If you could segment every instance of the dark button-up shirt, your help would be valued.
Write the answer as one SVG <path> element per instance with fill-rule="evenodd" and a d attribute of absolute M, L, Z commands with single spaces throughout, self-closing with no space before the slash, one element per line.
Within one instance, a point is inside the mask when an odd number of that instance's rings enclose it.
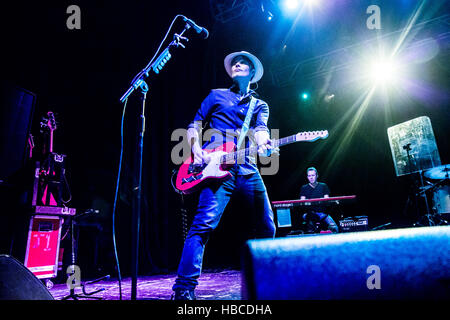
<path fill-rule="evenodd" d="M 243 97 L 231 89 L 216 89 L 212 90 L 202 103 L 195 116 L 194 120 L 189 124 L 188 128 L 195 128 L 199 131 L 209 125 L 213 133 L 209 140 L 203 144 L 203 149 L 213 149 L 227 142 L 232 141 L 236 144 L 250 104 L 250 99 L 254 92 L 252 91 Z M 269 132 L 267 125 L 269 114 L 269 106 L 262 100 L 258 99 L 253 96 L 252 99 L 256 99 L 256 103 L 250 123 L 248 136 L 252 137 L 252 133 L 263 130 Z M 238 174 L 243 175 L 253 173 L 257 171 L 255 157 L 251 156 L 247 156 L 244 163 L 238 164 Z M 250 146 L 251 142 L 249 139 L 245 139 L 245 147 Z M 209 134 L 202 133 L 205 138 L 209 138 Z"/>

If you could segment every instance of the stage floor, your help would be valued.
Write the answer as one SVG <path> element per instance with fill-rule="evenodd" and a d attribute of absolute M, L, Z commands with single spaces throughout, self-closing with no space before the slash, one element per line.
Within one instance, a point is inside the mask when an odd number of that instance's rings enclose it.
<path fill-rule="evenodd" d="M 242 276 L 241 271 L 233 270 L 205 270 L 202 274 L 199 280 L 199 284 L 196 291 L 196 295 L 199 300 L 242 300 L 241 286 Z M 172 293 L 172 286 L 176 278 L 176 274 L 165 274 L 163 275 L 139 276 L 137 283 L 137 300 L 170 300 Z M 104 290 L 91 296 L 93 297 L 100 297 L 104 300 L 120 300 L 119 287 L 117 279 L 110 279 L 101 281 L 97 283 L 86 285 L 85 289 L 87 293 L 103 288 Z M 56 284 L 49 290 L 56 300 L 60 300 L 69 294 L 69 290 L 64 282 L 63 284 Z M 131 278 L 123 278 L 121 283 L 122 289 L 122 300 L 130 300 L 131 296 Z M 82 289 L 80 287 L 75 289 L 75 294 L 82 294 Z M 82 298 L 84 301 L 89 299 Z"/>

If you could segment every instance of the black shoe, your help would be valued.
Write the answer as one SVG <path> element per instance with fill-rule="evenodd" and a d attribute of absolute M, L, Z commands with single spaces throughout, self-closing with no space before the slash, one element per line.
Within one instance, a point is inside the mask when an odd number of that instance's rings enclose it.
<path fill-rule="evenodd" d="M 330 225 L 329 227 L 329 231 L 330 229 L 332 233 L 339 233 L 339 229 L 338 229 L 337 225 Z"/>
<path fill-rule="evenodd" d="M 196 298 L 194 290 L 182 289 L 176 289 L 178 290 L 174 290 L 174 294 L 172 296 L 172 300 L 196 300 Z"/>

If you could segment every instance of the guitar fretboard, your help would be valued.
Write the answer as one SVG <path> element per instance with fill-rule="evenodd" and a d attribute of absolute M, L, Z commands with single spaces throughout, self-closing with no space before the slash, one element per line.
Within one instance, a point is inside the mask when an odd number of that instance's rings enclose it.
<path fill-rule="evenodd" d="M 251 147 L 233 152 L 228 153 L 222 156 L 220 161 L 221 163 L 225 163 L 242 159 L 246 156 L 251 155 L 255 155 L 257 152 L 258 147 L 256 146 L 251 146 Z M 279 139 L 272 142 L 272 145 L 274 148 L 292 143 L 297 142 L 297 135 L 295 134 L 290 136 Z"/>

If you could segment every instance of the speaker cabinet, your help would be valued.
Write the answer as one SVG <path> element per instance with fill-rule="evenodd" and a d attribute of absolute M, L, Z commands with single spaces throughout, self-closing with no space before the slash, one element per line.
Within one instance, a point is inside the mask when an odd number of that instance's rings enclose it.
<path fill-rule="evenodd" d="M 429 227 L 411 228 L 323 235 L 304 237 L 254 240 L 248 241 L 244 250 L 243 298 L 251 300 L 352 299 L 450 299 L 450 226 Z"/>
<path fill-rule="evenodd" d="M 8 180 L 17 174 L 20 169 L 22 169 L 25 164 L 28 134 L 30 133 L 35 106 L 36 98 L 35 94 L 24 89 L 0 81 L 0 174 L 0 180 Z"/>
<path fill-rule="evenodd" d="M 42 282 L 21 263 L 11 256 L 5 255 L 0 255 L 0 300 L 54 300 L 54 298 Z"/>

